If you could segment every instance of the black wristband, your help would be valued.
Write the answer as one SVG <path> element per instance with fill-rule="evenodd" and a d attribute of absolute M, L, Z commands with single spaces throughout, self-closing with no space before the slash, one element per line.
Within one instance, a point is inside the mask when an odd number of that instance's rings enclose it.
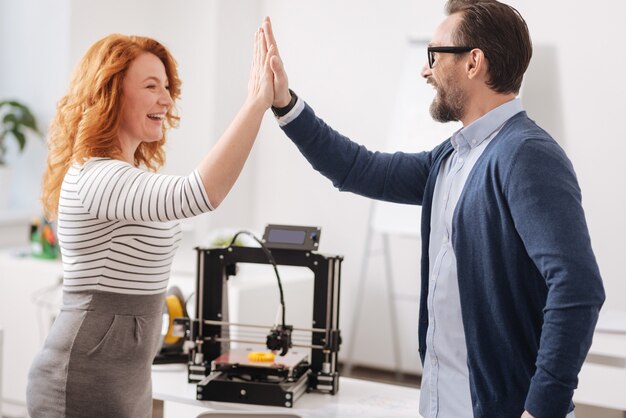
<path fill-rule="evenodd" d="M 276 117 L 280 117 L 284 116 L 292 110 L 296 103 L 298 98 L 296 94 L 290 88 L 289 91 L 291 95 L 291 99 L 287 106 L 279 108 L 273 106 L 271 107 L 272 111 Z"/>

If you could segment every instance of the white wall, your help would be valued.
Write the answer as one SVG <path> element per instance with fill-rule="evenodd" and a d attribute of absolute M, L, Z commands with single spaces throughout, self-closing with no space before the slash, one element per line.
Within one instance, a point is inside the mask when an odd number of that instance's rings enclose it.
<path fill-rule="evenodd" d="M 39 129 L 46 130 L 48 122 L 53 115 L 56 102 L 63 92 L 67 83 L 69 44 L 69 33 L 68 29 L 70 9 L 68 0 L 45 2 L 34 0 L 26 0 L 17 2 L 9 0 L 0 0 L 0 100 L 16 99 L 29 105 L 40 123 Z M 15 167 L 13 178 L 17 180 L 11 189 L 10 204 L 29 214 L 37 213 L 40 181 L 43 170 L 46 152 L 44 141 L 29 133 L 25 154 L 19 154 L 14 141 L 9 142 L 10 150 L 8 161 Z"/>
<path fill-rule="evenodd" d="M 511 1 L 525 17 L 537 48 L 529 82 L 535 83 L 524 98 L 531 116 L 546 127 L 566 149 L 575 166 L 583 193 L 583 199 L 593 243 L 608 295 L 605 309 L 623 310 L 626 288 L 620 254 L 626 249 L 622 239 L 626 231 L 626 181 L 621 162 L 626 146 L 619 122 L 626 90 L 617 71 L 624 68 L 624 54 L 614 52 L 613 46 L 626 38 L 626 31 L 612 1 L 600 1 L 587 8 L 563 0 L 548 2 L 533 1 Z M 383 149 L 388 124 L 390 95 L 394 92 L 404 39 L 411 34 L 430 34 L 443 15 L 441 2 L 395 1 L 391 2 L 363 1 L 318 1 L 313 3 L 274 0 L 265 2 L 266 10 L 273 18 L 280 48 L 290 74 L 292 87 L 311 104 L 318 114 L 343 133 L 371 148 Z M 274 199 L 259 198 L 256 218 L 259 225 L 269 220 L 319 224 L 324 230 L 322 249 L 346 254 L 342 313 L 345 330 L 352 324 L 352 297 L 359 268 L 369 204 L 365 199 L 336 192 L 328 182 L 312 171 L 290 143 L 283 138 L 275 127 L 268 127 L 261 138 L 257 191 L 272 185 Z M 362 344 L 387 349 L 379 351 L 389 353 L 387 318 L 383 284 L 370 281 L 369 290 L 365 297 L 367 309 L 360 321 L 380 325 L 358 338 Z M 398 270 L 412 274 L 416 270 L 405 260 L 396 260 Z M 375 262 L 370 275 L 381 277 L 382 267 Z M 403 244 L 403 251 L 415 245 L 408 241 Z M 366 355 L 357 353 L 358 360 L 366 360 Z M 406 284 L 407 293 L 414 289 Z"/>
<path fill-rule="evenodd" d="M 384 149 L 391 111 L 390 104 L 397 87 L 407 37 L 428 37 L 443 16 L 443 2 L 356 0 L 221 0 L 176 2 L 163 0 L 57 1 L 53 6 L 41 0 L 0 1 L 0 97 L 17 96 L 30 103 L 46 125 L 54 110 L 54 103 L 66 89 L 69 72 L 90 43 L 110 32 L 145 34 L 162 40 L 178 59 L 183 84 L 181 129 L 170 137 L 167 172 L 186 173 L 210 147 L 243 101 L 252 44 L 252 34 L 264 15 L 271 15 L 293 88 L 334 128 L 373 149 Z M 533 63 L 531 79 L 544 84 L 534 92 L 545 90 L 546 96 L 525 97 L 530 115 L 548 128 L 566 149 L 578 173 L 592 239 L 608 295 L 605 309 L 623 310 L 626 288 L 621 260 L 625 247 L 621 238 L 626 235 L 626 181 L 621 162 L 626 146 L 619 124 L 626 90 L 617 72 L 625 67 L 625 57 L 618 48 L 626 33 L 614 1 L 600 0 L 583 7 L 567 1 L 511 0 L 525 17 L 544 63 Z M 218 227 L 253 228 L 260 232 L 266 223 L 312 224 L 322 226 L 322 252 L 343 254 L 342 330 L 348 335 L 370 204 L 366 199 L 335 191 L 329 182 L 314 172 L 268 116 L 243 176 L 221 208 L 193 224 L 199 231 L 195 239 Z M 380 296 L 384 290 L 380 260 L 373 260 L 363 321 L 374 326 L 364 326 L 358 340 L 362 347 L 376 347 L 378 352 L 389 352 L 387 307 Z M 408 239 L 394 240 L 397 275 L 402 273 L 406 293 L 413 294 L 417 287 L 417 244 Z M 415 360 L 416 319 L 412 310 L 399 304 L 405 329 L 412 333 L 403 355 Z M 35 190 L 41 168 L 30 164 L 33 174 L 21 180 Z M 372 354 L 363 351 L 356 355 L 365 362 Z"/>
<path fill-rule="evenodd" d="M 419 3 L 411 0 L 379 1 L 341 1 L 323 0 L 314 2 L 276 0 L 265 2 L 264 12 L 272 18 L 280 52 L 285 62 L 292 88 L 337 130 L 373 149 L 385 148 L 389 123 L 408 38 L 415 36 L 427 37 L 443 15 L 442 7 L 419 10 Z M 270 222 L 322 226 L 321 250 L 327 253 L 344 255 L 341 306 L 341 327 L 346 343 L 340 355 L 345 358 L 348 347 L 358 281 L 371 204 L 370 200 L 351 194 L 338 192 L 329 181 L 312 170 L 307 162 L 275 124 L 266 125 L 259 140 L 255 223 L 259 228 Z M 366 291 L 358 319 L 359 333 L 353 359 L 359 363 L 393 366 L 389 311 L 386 299 L 381 257 L 374 257 L 369 266 Z M 403 283 L 402 292 L 415 296 L 407 302 L 399 301 L 397 306 L 403 325 L 403 357 L 406 369 L 414 371 L 418 368 L 417 339 L 418 247 L 419 241 L 402 239 L 391 242 L 393 249 L 408 257 L 394 257 L 395 272 Z M 415 26 L 416 20 L 425 22 L 422 29 Z M 415 77 L 419 77 L 419 68 L 415 68 Z M 424 15 L 433 17 L 428 22 Z"/>

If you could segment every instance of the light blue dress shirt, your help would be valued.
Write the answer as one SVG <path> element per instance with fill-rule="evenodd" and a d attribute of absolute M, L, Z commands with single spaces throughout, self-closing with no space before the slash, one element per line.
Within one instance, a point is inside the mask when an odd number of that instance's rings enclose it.
<path fill-rule="evenodd" d="M 470 393 L 466 345 L 461 313 L 457 271 L 457 263 L 452 244 L 452 222 L 453 214 L 471 170 L 489 143 L 508 119 L 523 110 L 520 99 L 515 99 L 496 108 L 477 120 L 453 134 L 451 141 L 454 151 L 443 163 L 439 172 L 434 190 L 429 251 L 429 257 L 431 261 L 428 301 L 429 326 L 427 333 L 427 346 L 422 379 L 420 405 L 420 412 L 424 418 L 469 418 L 473 417 Z"/>

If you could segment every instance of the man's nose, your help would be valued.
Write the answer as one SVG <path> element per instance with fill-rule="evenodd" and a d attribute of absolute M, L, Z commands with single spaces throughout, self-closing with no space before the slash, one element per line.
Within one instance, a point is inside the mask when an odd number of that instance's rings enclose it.
<path fill-rule="evenodd" d="M 421 76 L 424 78 L 427 78 L 432 75 L 432 71 L 428 64 L 426 62 L 423 67 L 421 72 Z"/>

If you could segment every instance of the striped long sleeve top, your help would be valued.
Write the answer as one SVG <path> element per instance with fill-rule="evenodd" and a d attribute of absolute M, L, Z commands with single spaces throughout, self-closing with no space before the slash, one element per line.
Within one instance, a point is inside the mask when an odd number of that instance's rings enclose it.
<path fill-rule="evenodd" d="M 191 217 L 212 210 L 209 200 L 198 172 L 194 171 L 188 177 L 155 174 L 137 168 L 123 161 L 104 158 L 91 158 L 83 164 L 73 164 L 65 176 L 60 195 L 58 219 L 58 234 L 63 262 L 65 291 L 95 290 L 129 294 L 156 294 L 166 291 L 173 257 L 181 239 L 179 219 Z"/>

